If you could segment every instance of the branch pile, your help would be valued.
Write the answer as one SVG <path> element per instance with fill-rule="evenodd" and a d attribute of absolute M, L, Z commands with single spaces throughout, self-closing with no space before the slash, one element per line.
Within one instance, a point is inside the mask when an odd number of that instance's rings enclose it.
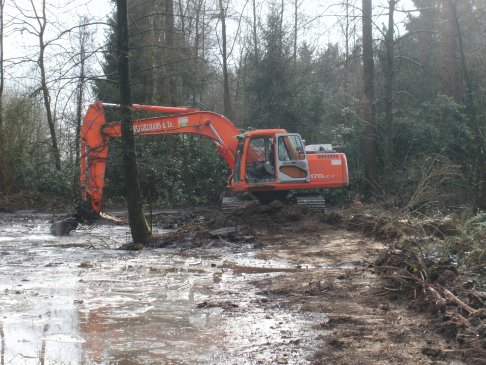
<path fill-rule="evenodd" d="M 434 221 L 359 214 L 346 219 L 344 223 L 348 229 L 358 230 L 376 239 L 389 242 L 391 248 L 382 254 L 376 263 L 376 268 L 383 280 L 384 289 L 393 299 L 402 300 L 419 311 L 427 311 L 433 314 L 440 332 L 447 337 L 456 341 L 464 348 L 464 356 L 469 364 L 486 364 L 486 291 L 479 289 L 476 273 L 472 272 L 470 267 L 459 265 L 450 252 L 439 254 L 438 250 L 445 247 L 450 238 L 457 238 L 460 230 L 456 223 L 441 219 Z"/>
<path fill-rule="evenodd" d="M 407 301 L 412 306 L 420 310 L 427 310 L 433 313 L 439 321 L 439 330 L 449 338 L 457 340 L 464 348 L 468 363 L 481 364 L 486 364 L 486 292 L 476 290 L 472 281 L 464 281 L 454 265 L 449 262 L 437 262 L 421 257 L 415 250 L 403 249 L 397 250 L 390 250 L 381 256 L 376 265 L 383 279 L 385 289 L 393 295 Z"/>

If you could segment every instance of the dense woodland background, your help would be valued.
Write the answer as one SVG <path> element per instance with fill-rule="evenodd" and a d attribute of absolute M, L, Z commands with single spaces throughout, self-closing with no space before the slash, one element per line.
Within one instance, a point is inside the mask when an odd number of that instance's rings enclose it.
<path fill-rule="evenodd" d="M 329 200 L 337 203 L 365 198 L 404 208 L 417 209 L 434 206 L 486 208 L 486 151 L 485 147 L 486 67 L 486 0 L 416 0 L 404 11 L 400 0 L 377 1 L 365 0 L 325 1 L 333 11 L 333 30 L 338 36 L 333 43 L 314 44 L 304 35 L 312 31 L 313 19 L 303 15 L 302 9 L 322 2 L 307 0 L 242 1 L 230 0 L 129 0 L 132 102 L 159 105 L 190 105 L 224 114 L 239 128 L 283 127 L 292 132 L 299 132 L 308 143 L 332 143 L 348 155 L 351 180 L 349 188 L 322 192 Z M 62 25 L 55 16 L 50 0 L 17 2 L 15 17 L 5 19 L 2 1 L 0 111 L 0 194 L 4 201 L 19 195 L 34 202 L 39 194 L 75 202 L 78 192 L 77 136 L 86 104 L 96 100 L 116 103 L 118 98 L 116 59 L 115 14 L 107 14 L 103 21 L 110 24 L 104 44 L 98 45 L 99 20 L 82 17 L 77 24 Z M 137 137 L 138 158 L 144 200 L 168 206 L 218 204 L 229 172 L 210 141 L 193 135 Z M 106 202 L 123 202 L 124 186 L 119 141 L 113 140 L 107 177 Z M 4 33 L 27 32 L 37 39 L 34 57 L 3 59 Z M 13 77 L 15 68 L 27 69 L 28 82 L 9 88 L 8 78 Z M 371 27 L 372 37 L 366 40 L 366 24 Z M 368 9 L 373 11 L 367 24 Z"/>

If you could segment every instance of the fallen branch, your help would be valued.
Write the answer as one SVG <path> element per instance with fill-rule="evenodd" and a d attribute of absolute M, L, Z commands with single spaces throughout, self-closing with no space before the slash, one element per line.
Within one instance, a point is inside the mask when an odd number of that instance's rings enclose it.
<path fill-rule="evenodd" d="M 127 222 L 127 221 L 110 215 L 102 212 L 100 214 L 100 218 L 109 222 L 119 224 L 126 224 Z"/>
<path fill-rule="evenodd" d="M 431 286 L 427 286 L 426 288 L 427 290 L 432 296 L 433 297 L 435 302 L 434 303 L 438 308 L 441 313 L 442 313 L 445 311 L 447 302 L 439 293 L 436 289 Z"/>
<path fill-rule="evenodd" d="M 462 301 L 458 298 L 446 288 L 442 288 L 443 291 L 448 300 L 455 303 L 455 304 L 459 306 L 465 310 L 470 314 L 477 312 L 477 310 L 471 307 L 467 304 Z"/>
<path fill-rule="evenodd" d="M 423 279 L 416 276 L 404 269 L 399 268 L 390 266 L 382 266 L 385 268 L 394 270 L 396 275 L 391 276 L 389 275 L 383 276 L 386 278 L 392 279 L 403 283 L 404 281 L 411 280 L 425 289 L 431 294 L 434 300 L 436 305 L 442 313 L 444 311 L 447 301 L 455 304 L 466 311 L 469 315 L 473 314 L 477 312 L 477 310 L 473 308 L 453 294 L 453 293 L 444 287 L 437 285 L 432 284 Z"/>

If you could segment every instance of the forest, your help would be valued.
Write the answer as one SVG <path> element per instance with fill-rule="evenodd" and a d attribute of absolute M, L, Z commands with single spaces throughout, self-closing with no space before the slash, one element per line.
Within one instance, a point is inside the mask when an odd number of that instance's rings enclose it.
<path fill-rule="evenodd" d="M 60 364 L 343 364 L 486 364 L 486 96 L 486 0 L 71 0 L 0 0 L 0 341 L 0 364 Z M 301 198 L 288 192 L 303 189 Z"/>
<path fill-rule="evenodd" d="M 484 112 L 484 22 L 485 2 L 434 0 L 362 2 L 352 0 L 320 3 L 306 0 L 261 2 L 253 1 L 128 1 L 132 102 L 153 105 L 191 106 L 224 114 L 239 128 L 281 128 L 300 133 L 307 143 L 331 143 L 347 155 L 350 173 L 350 186 L 344 190 L 322 191 L 329 203 L 337 203 L 365 199 L 395 207 L 414 209 L 441 207 L 481 208 L 486 206 Z M 78 192 L 79 127 L 88 104 L 97 100 L 112 103 L 118 103 L 116 60 L 116 18 L 114 13 L 97 14 L 98 18 L 80 17 L 75 25 L 62 23 L 53 5 L 44 0 L 39 3 L 17 2 L 2 11 L 2 40 L 23 29 L 32 37 L 31 54 L 2 58 L 0 146 L 0 183 L 2 200 L 25 196 L 26 201 L 47 197 L 75 202 Z M 137 138 L 136 143 L 144 201 L 166 206 L 218 204 L 225 189 L 227 174 L 226 167 L 210 142 L 198 137 L 184 136 Z M 114 141 L 107 173 L 106 202 L 123 203 L 124 186 L 119 147 Z M 313 27 L 328 14 L 332 24 L 326 38 Z M 310 14 L 309 9 L 317 5 L 322 14 Z M 369 41 L 363 32 L 371 31 Z M 101 29 L 105 34 L 99 42 Z"/>

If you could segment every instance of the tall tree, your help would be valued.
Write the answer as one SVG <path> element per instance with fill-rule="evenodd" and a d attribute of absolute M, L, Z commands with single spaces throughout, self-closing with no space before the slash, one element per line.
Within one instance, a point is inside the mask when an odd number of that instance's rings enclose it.
<path fill-rule="evenodd" d="M 146 244 L 151 235 L 151 233 L 143 213 L 138 168 L 136 157 L 132 118 L 129 58 L 129 36 L 127 6 L 127 0 L 117 0 L 117 42 L 119 87 L 121 119 L 121 136 L 123 144 L 123 154 L 124 170 L 126 182 L 126 195 L 129 223 L 133 242 Z"/>
<path fill-rule="evenodd" d="M 159 0 L 155 0 L 153 2 L 153 15 L 150 17 L 151 21 L 152 45 L 151 48 L 152 90 L 151 100 L 153 104 L 160 102 L 159 97 L 159 90 L 161 77 L 159 76 L 161 72 L 160 66 L 159 66 L 161 54 L 160 53 L 161 45 L 160 24 L 159 26 L 160 20 Z"/>
<path fill-rule="evenodd" d="M 282 9 L 280 4 L 274 3 L 267 16 L 267 20 L 262 34 L 261 57 L 257 65 L 253 63 L 250 67 L 251 72 L 247 79 L 246 89 L 248 98 L 247 102 L 250 106 L 247 125 L 252 127 L 269 128 L 278 126 L 296 132 L 296 116 L 291 110 L 295 100 L 296 89 L 294 84 L 296 77 L 293 67 L 288 61 L 292 59 L 292 40 L 282 27 L 281 19 Z"/>
<path fill-rule="evenodd" d="M 56 169 L 59 171 L 61 170 L 61 162 L 60 153 L 56 131 L 56 122 L 51 99 L 51 93 L 48 84 L 48 75 L 46 63 L 46 52 L 50 42 L 46 40 L 46 30 L 49 23 L 47 17 L 47 5 L 46 0 L 41 0 L 39 6 L 39 2 L 34 2 L 34 0 L 29 0 L 30 8 L 29 12 L 17 4 L 15 4 L 17 9 L 24 18 L 23 23 L 24 27 L 32 34 L 37 37 L 38 47 L 38 54 L 36 62 L 40 75 L 40 86 L 39 88 L 42 93 L 46 116 L 51 138 L 51 150 Z"/>
<path fill-rule="evenodd" d="M 204 0 L 198 0 L 196 5 L 195 14 L 195 29 L 194 46 L 193 53 L 194 63 L 193 61 L 194 69 L 193 68 L 194 74 L 195 84 L 192 91 L 192 104 L 196 105 L 197 102 L 201 102 L 200 82 L 201 76 L 199 54 L 204 54 L 200 50 L 200 48 L 204 48 L 204 39 L 202 36 L 204 33 L 204 25 L 202 19 L 202 9 L 204 8 L 203 4 Z"/>
<path fill-rule="evenodd" d="M 224 104 L 224 112 L 226 116 L 230 119 L 232 119 L 232 113 L 230 92 L 229 85 L 228 65 L 227 44 L 227 37 L 226 20 L 228 3 L 224 7 L 223 0 L 219 0 L 219 6 L 221 26 L 221 45 L 223 69 L 223 82 Z"/>
<path fill-rule="evenodd" d="M 471 128 L 474 134 L 475 150 L 478 162 L 477 163 L 478 194 L 475 204 L 478 208 L 486 210 L 486 144 L 484 132 L 484 126 L 479 120 L 477 113 L 472 81 L 470 75 L 469 68 L 467 64 L 463 40 L 464 36 L 460 25 L 457 6 L 456 2 L 452 0 L 448 0 L 447 5 L 451 14 L 459 48 L 459 56 L 462 72 L 462 77 L 465 85 L 465 99 L 466 111 L 469 117 Z"/>
<path fill-rule="evenodd" d="M 77 45 L 79 48 L 79 53 L 77 61 L 79 67 L 79 71 L 77 83 L 76 118 L 75 141 L 75 162 L 79 161 L 80 157 L 80 151 L 78 147 L 79 143 L 83 115 L 84 97 L 87 79 L 86 74 L 87 50 L 88 42 L 92 39 L 91 34 L 87 28 L 89 21 L 85 16 L 84 18 L 80 19 L 79 28 L 79 32 L 77 35 Z M 80 192 L 79 185 L 79 169 L 75 170 L 73 184 L 75 193 Z"/>
<path fill-rule="evenodd" d="M 3 102 L 4 80 L 4 44 L 3 40 L 4 26 L 4 20 L 3 20 L 5 0 L 1 0 L 0 3 L 0 191 L 5 192 L 9 190 L 9 186 L 10 174 L 6 159 L 5 139 L 4 135 L 3 126 Z"/>
<path fill-rule="evenodd" d="M 392 169 L 393 157 L 393 135 L 393 93 L 394 71 L 394 16 L 395 8 L 397 1 L 395 0 L 388 0 L 388 28 L 385 37 L 384 78 L 384 101 L 385 105 L 384 134 L 384 154 L 383 158 L 384 164 L 384 189 L 388 195 L 393 184 L 392 183 L 391 178 L 393 175 Z"/>
<path fill-rule="evenodd" d="M 257 30 L 257 17 L 256 0 L 252 0 L 252 14 L 253 18 L 252 27 L 252 31 L 253 43 L 254 53 L 255 61 L 259 59 Z"/>
<path fill-rule="evenodd" d="M 177 93 L 176 70 L 175 66 L 176 62 L 175 41 L 175 34 L 174 11 L 174 4 L 173 0 L 164 0 L 165 28 L 165 39 L 168 52 L 167 51 L 168 56 L 167 59 L 170 66 L 166 68 L 169 77 L 168 88 L 167 93 L 169 97 L 169 101 L 170 105 L 174 106 L 178 104 L 177 97 Z"/>
<path fill-rule="evenodd" d="M 372 0 L 362 0 L 362 16 L 363 38 L 363 82 L 364 86 L 363 99 L 363 120 L 365 124 L 364 130 L 365 168 L 365 192 L 368 197 L 372 195 L 373 190 L 376 186 L 377 178 L 377 152 L 376 129 L 374 114 L 374 70 L 373 49 L 372 26 Z"/>
<path fill-rule="evenodd" d="M 294 30 L 293 49 L 293 61 L 295 65 L 297 61 L 297 56 L 298 36 L 298 14 L 299 4 L 298 0 L 294 0 Z"/>
<path fill-rule="evenodd" d="M 441 18 L 439 24 L 440 35 L 442 39 L 441 43 L 441 47 L 443 59 L 441 63 L 442 75 L 441 81 L 446 94 L 452 96 L 456 102 L 461 102 L 464 100 L 463 95 L 463 79 L 464 75 L 461 75 L 461 71 L 458 54 L 458 47 L 461 43 L 460 37 L 457 19 L 456 0 L 438 0 L 439 13 Z"/>

